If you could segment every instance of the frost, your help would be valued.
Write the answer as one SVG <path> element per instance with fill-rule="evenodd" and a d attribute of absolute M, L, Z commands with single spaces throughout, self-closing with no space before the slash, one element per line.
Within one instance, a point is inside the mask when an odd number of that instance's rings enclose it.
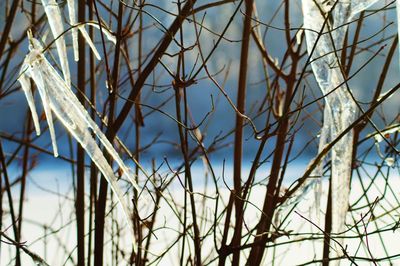
<path fill-rule="evenodd" d="M 322 93 L 327 96 L 324 97 L 326 104 L 324 115 L 324 121 L 321 133 L 319 149 L 321 151 L 325 144 L 333 140 L 354 121 L 356 113 L 356 106 L 344 83 L 344 78 L 338 62 L 338 57 L 335 51 L 340 51 L 348 27 L 348 23 L 360 12 L 364 10 L 376 2 L 378 0 L 363 1 L 365 0 L 347 0 L 337 1 L 333 6 L 329 1 L 317 0 L 303 0 L 302 5 L 307 46 L 307 50 L 311 56 L 311 66 Z M 348 207 L 349 192 L 349 185 L 351 173 L 352 147 L 353 133 L 349 132 L 336 143 L 331 152 L 332 170 L 332 178 L 331 182 L 332 194 L 332 233 L 340 233 L 344 231 L 345 219 Z M 322 168 L 320 164 L 315 170 L 313 175 L 318 176 L 322 176 Z M 327 11 L 332 12 L 333 24 L 329 24 Z M 337 253 L 341 253 L 339 246 L 336 246 Z"/>
<path fill-rule="evenodd" d="M 38 89 L 41 98 L 48 123 L 52 141 L 55 156 L 57 156 L 57 147 L 52 116 L 52 112 L 57 117 L 69 132 L 85 150 L 109 183 L 113 191 L 116 195 L 125 215 L 128 225 L 131 226 L 129 211 L 126 204 L 123 199 L 123 195 L 117 183 L 117 179 L 111 167 L 108 163 L 92 135 L 94 133 L 111 156 L 117 163 L 136 190 L 139 190 L 132 173 L 119 156 L 111 144 L 81 104 L 66 82 L 51 65 L 42 53 L 43 49 L 39 41 L 33 38 L 28 31 L 30 43 L 30 53 L 26 56 L 19 80 L 27 98 L 29 106 L 31 110 L 37 133 L 40 133 L 35 106 L 29 84 L 29 78 L 32 78 Z"/>

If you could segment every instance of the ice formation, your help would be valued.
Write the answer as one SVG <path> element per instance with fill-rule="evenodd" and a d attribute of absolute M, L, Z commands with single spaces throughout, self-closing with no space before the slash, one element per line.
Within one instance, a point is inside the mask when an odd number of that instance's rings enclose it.
<path fill-rule="evenodd" d="M 348 26 L 348 22 L 354 19 L 355 15 L 364 10 L 376 2 L 378 0 L 343 0 L 335 1 L 313 0 L 303 0 L 302 5 L 304 20 L 304 26 L 308 51 L 311 56 L 311 66 L 322 93 L 327 96 L 324 98 L 326 103 L 324 114 L 324 119 L 323 126 L 321 130 L 319 151 L 322 151 L 326 144 L 333 140 L 354 121 L 356 114 L 356 105 L 351 96 L 344 83 L 345 79 L 342 73 L 338 60 L 339 57 L 335 51 L 341 51 Z M 332 170 L 332 178 L 331 182 L 332 194 L 332 226 L 331 230 L 333 234 L 344 232 L 345 219 L 348 207 L 350 178 L 351 174 L 352 148 L 353 133 L 349 132 L 336 143 L 331 152 Z M 321 176 L 322 172 L 321 165 L 314 171 L 314 175 Z M 339 255 L 342 253 L 341 249 L 338 245 L 334 246 Z M 328 12 L 332 15 L 333 23 L 329 23 Z M 343 241 L 338 238 L 339 243 Z"/>
<path fill-rule="evenodd" d="M 102 29 L 101 30 L 104 34 L 108 40 L 114 44 L 116 44 L 116 39 L 114 35 L 105 27 L 104 26 L 100 28 L 101 27 L 97 24 L 92 22 L 88 22 L 85 24 L 93 27 L 94 27 L 98 29 Z"/>
<path fill-rule="evenodd" d="M 73 44 L 74 57 L 75 61 L 78 61 L 79 60 L 78 41 L 78 29 L 75 27 L 74 26 L 71 30 L 71 32 Z M 73 0 L 67 0 L 69 15 L 70 22 L 71 26 L 73 26 L 77 24 L 76 17 L 75 5 L 75 1 Z"/>
<path fill-rule="evenodd" d="M 69 85 L 71 82 L 67 52 L 65 40 L 64 35 L 64 27 L 62 22 L 62 18 L 61 11 L 59 6 L 55 0 L 41 0 L 49 23 L 50 27 L 57 49 L 58 56 L 61 64 L 61 67 L 65 81 Z M 71 27 L 72 37 L 72 41 L 75 61 L 79 61 L 78 42 L 78 31 L 80 32 L 88 44 L 98 60 L 102 59 L 98 51 L 84 27 L 84 25 L 77 25 L 76 19 L 75 2 L 74 0 L 67 0 L 69 15 Z"/>
<path fill-rule="evenodd" d="M 101 58 L 100 54 L 95 46 L 86 30 L 84 25 L 79 25 L 77 24 L 75 7 L 75 1 L 73 0 L 67 0 L 68 6 L 70 23 L 72 27 L 71 32 L 72 30 L 72 35 L 74 56 L 74 60 L 77 61 L 79 60 L 78 36 L 78 31 L 80 32 L 90 47 L 97 59 L 100 60 Z M 101 27 L 102 31 L 104 34 L 108 39 L 109 40 L 115 44 L 116 42 L 115 38 L 110 32 L 105 29 L 105 27 Z M 86 23 L 85 24 L 85 25 L 89 25 L 97 28 L 100 29 L 100 28 L 97 24 L 90 22 Z"/>
<path fill-rule="evenodd" d="M 25 94 L 32 114 L 35 128 L 37 133 L 40 134 L 38 118 L 33 97 L 32 96 L 29 79 L 31 78 L 36 85 L 42 102 L 48 123 L 54 152 L 57 157 L 57 150 L 56 137 L 53 124 L 52 113 L 57 117 L 69 132 L 85 150 L 107 180 L 121 205 L 129 226 L 131 225 L 129 211 L 123 198 L 123 194 L 117 183 L 117 179 L 114 173 L 92 135 L 94 133 L 114 160 L 115 160 L 135 189 L 139 190 L 132 173 L 119 156 L 111 144 L 76 97 L 66 82 L 53 67 L 46 58 L 43 53 L 43 48 L 38 40 L 32 37 L 31 32 L 28 33 L 30 43 L 29 48 L 30 51 L 25 59 L 18 79 Z"/>
<path fill-rule="evenodd" d="M 69 85 L 71 81 L 69 66 L 67 56 L 67 51 L 65 41 L 65 39 L 63 35 L 64 31 L 64 27 L 62 21 L 62 17 L 60 9 L 58 5 L 55 0 L 41 0 L 43 6 L 48 20 L 53 37 L 55 40 L 58 56 L 60 61 L 61 67 L 65 81 Z"/>

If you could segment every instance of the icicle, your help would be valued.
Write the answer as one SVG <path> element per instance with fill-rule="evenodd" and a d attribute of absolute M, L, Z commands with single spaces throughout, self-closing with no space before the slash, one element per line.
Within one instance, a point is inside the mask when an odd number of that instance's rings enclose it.
<path fill-rule="evenodd" d="M 72 34 L 74 56 L 74 60 L 76 61 L 79 61 L 79 57 L 78 40 L 78 31 L 76 27 L 71 28 Z M 69 15 L 70 23 L 72 26 L 76 25 L 77 21 L 76 20 L 75 1 L 73 0 L 67 0 L 68 6 Z"/>
<path fill-rule="evenodd" d="M 64 30 L 60 8 L 59 7 L 55 0 L 41 0 L 52 32 L 53 37 L 56 39 L 55 42 L 57 49 L 58 56 L 61 64 L 61 67 L 65 81 L 70 87 L 71 81 L 69 67 L 67 55 L 67 51 L 65 41 L 63 34 Z"/>
<path fill-rule="evenodd" d="M 64 25 L 63 27 L 61 12 L 59 7 L 55 0 L 41 0 L 52 32 L 53 37 L 57 40 L 55 41 L 57 50 L 61 65 L 62 70 L 66 83 L 70 85 L 71 81 L 65 40 L 63 35 L 64 31 Z M 91 48 L 97 59 L 100 60 L 101 58 L 95 46 L 91 40 L 83 25 L 76 26 L 77 24 L 76 19 L 75 0 L 67 0 L 68 5 L 70 24 L 74 27 L 70 30 L 72 31 L 72 35 L 74 56 L 74 60 L 77 61 L 79 60 L 78 44 L 78 37 L 77 35 L 79 30 Z"/>
<path fill-rule="evenodd" d="M 43 79 L 46 76 L 40 70 L 35 67 L 32 66 L 32 68 L 30 72 L 30 74 L 36 85 L 43 103 L 43 108 L 48 122 L 51 139 L 53 149 L 54 157 L 58 157 L 58 150 L 56 141 L 56 137 L 54 127 L 52 115 L 52 111 L 50 105 L 49 106 L 50 101 L 48 93 L 45 87 L 45 83 Z M 35 53 L 33 56 L 36 57 Z"/>
<path fill-rule="evenodd" d="M 366 1 L 355 1 L 347 0 L 337 1 L 334 6 L 334 10 L 331 10 L 332 6 L 321 0 L 303 0 L 302 3 L 304 19 L 304 26 L 306 34 L 307 48 L 309 52 L 313 51 L 311 65 L 316 79 L 323 94 L 329 94 L 324 98 L 326 103 L 324 114 L 324 124 L 322 129 L 319 149 L 325 146 L 327 139 L 333 140 L 355 120 L 356 106 L 345 86 L 341 85 L 345 81 L 338 63 L 337 56 L 334 51 L 342 48 L 343 41 L 348 27 L 346 24 L 352 20 L 356 14 L 364 10 L 376 2 L 378 0 Z M 345 219 L 348 207 L 349 191 L 349 185 L 351 173 L 352 147 L 353 133 L 349 132 L 334 146 L 331 153 L 332 167 L 332 178 L 331 182 L 332 200 L 332 233 L 340 233 L 344 231 Z M 329 11 L 332 12 L 333 24 L 330 28 L 331 32 L 328 31 L 327 14 L 321 13 L 321 9 L 325 12 Z M 319 176 L 322 174 L 322 167 L 318 166 L 314 171 L 314 175 Z M 343 254 L 338 245 L 333 245 L 339 255 Z M 339 244 L 344 240 L 339 239 Z M 321 31 L 321 35 L 317 34 Z"/>
<path fill-rule="evenodd" d="M 35 39 L 33 39 L 30 31 L 28 31 L 28 37 L 30 41 L 29 48 L 33 50 L 28 55 L 24 61 L 24 62 L 28 64 L 28 70 L 27 68 L 28 74 L 34 81 L 38 89 L 40 96 L 43 100 L 43 106 L 44 110 L 49 126 L 54 156 L 58 158 L 58 150 L 56 142 L 56 137 L 53 122 L 52 116 L 51 109 L 49 105 L 49 98 L 45 86 L 43 73 L 42 73 L 36 68 L 32 67 L 32 62 L 37 61 L 35 60 L 40 60 L 40 55 L 41 51 L 35 50 L 34 51 L 34 47 L 41 44 Z M 24 79 L 25 77 L 21 78 Z"/>
<path fill-rule="evenodd" d="M 38 116 L 36 109 L 34 100 L 33 95 L 31 91 L 30 81 L 29 80 L 29 76 L 26 74 L 29 66 L 27 64 L 25 60 L 24 62 L 21 69 L 19 78 L 18 79 L 25 94 L 31 113 L 34 124 L 35 130 L 37 135 L 41 134 Z"/>
<path fill-rule="evenodd" d="M 71 29 L 72 33 L 73 44 L 74 58 L 75 61 L 79 61 L 78 39 L 78 30 L 79 30 L 95 55 L 98 60 L 101 60 L 100 54 L 90 38 L 84 27 L 84 25 L 79 25 L 77 26 L 76 16 L 75 5 L 75 1 L 73 0 L 67 0 L 68 4 L 69 14 L 70 23 L 73 28 Z"/>
<path fill-rule="evenodd" d="M 117 183 L 117 179 L 112 169 L 103 155 L 101 150 L 92 136 L 92 131 L 95 133 L 108 152 L 121 168 L 136 190 L 139 189 L 130 170 L 124 163 L 111 144 L 92 119 L 71 90 L 66 82 L 61 77 L 44 56 L 42 52 L 43 49 L 40 44 L 36 39 L 31 38 L 30 52 L 25 61 L 29 68 L 21 74 L 22 83 L 26 81 L 28 77 L 32 78 L 38 88 L 42 100 L 50 130 L 54 132 L 53 124 L 51 116 L 52 111 L 71 134 L 84 149 L 92 160 L 103 174 L 116 195 L 121 206 L 128 224 L 134 237 L 131 225 L 131 218 L 126 204 L 123 199 L 123 195 Z M 54 138 L 53 143 L 53 148 L 56 144 Z M 25 84 L 23 88 L 28 89 Z"/>
<path fill-rule="evenodd" d="M 53 0 L 41 0 L 46 13 L 50 26 L 50 28 L 54 38 L 57 38 L 56 41 L 58 56 L 60 58 L 61 66 L 63 73 L 65 81 L 69 84 L 71 83 L 71 79 L 69 69 L 67 55 L 67 50 L 65 44 L 65 40 L 63 35 L 64 29 L 61 18 L 61 13 L 60 8 L 57 3 Z M 84 25 L 77 25 L 76 17 L 75 0 L 67 0 L 68 7 L 68 11 L 70 23 L 72 27 L 71 31 L 72 33 L 72 45 L 74 53 L 74 60 L 77 61 L 79 60 L 78 36 L 78 31 L 80 32 L 88 44 L 90 48 L 93 52 L 97 59 L 97 60 L 101 60 L 100 54 L 90 37 L 86 30 Z M 114 36 L 106 29 L 102 26 L 102 31 L 104 34 L 112 43 L 116 44 L 117 42 Z M 94 23 L 87 23 L 87 24 L 96 28 L 101 29 L 98 25 Z"/>
<path fill-rule="evenodd" d="M 108 40 L 115 44 L 116 44 L 116 40 L 115 36 L 113 36 L 112 32 L 111 32 L 106 28 L 103 26 L 102 28 L 101 26 L 101 30 L 107 38 Z M 94 27 L 98 29 L 100 29 L 100 27 L 98 24 L 92 22 L 88 22 L 87 25 Z"/>
<path fill-rule="evenodd" d="M 319 163 L 315 169 L 312 173 L 313 176 L 316 177 L 315 186 L 315 192 L 314 196 L 315 200 L 315 208 L 317 220 L 317 222 L 320 222 L 320 205 L 322 193 L 322 184 L 321 179 L 322 181 L 323 167 L 323 163 Z M 319 144 L 318 153 L 322 152 L 325 147 L 325 145 L 329 142 L 330 130 L 329 125 L 332 124 L 328 121 L 330 118 L 330 114 L 329 116 L 330 111 L 329 106 L 326 106 L 324 110 L 324 119 L 327 119 L 325 120 L 321 130 Z"/>
<path fill-rule="evenodd" d="M 328 4 L 322 5 L 319 0 L 320 6 L 318 7 L 313 0 L 303 0 L 302 5 L 304 20 L 304 29 L 306 37 L 307 50 L 310 52 L 314 49 L 311 59 L 311 66 L 317 81 L 322 92 L 325 94 L 329 91 L 330 81 L 329 83 L 330 65 L 327 56 L 332 50 L 329 44 L 329 37 L 326 33 L 328 29 L 327 29 L 326 25 L 323 30 L 322 27 L 326 19 L 320 9 L 321 8 L 324 12 L 328 12 L 332 8 Z M 322 172 L 322 162 L 312 171 L 312 176 L 317 178 L 312 178 L 309 182 L 305 184 L 307 190 L 311 186 L 315 186 L 315 204 L 317 216 L 317 219 L 320 211 L 320 201 L 321 195 L 320 195 Z M 331 133 L 331 113 L 329 109 L 329 105 L 327 104 L 324 111 L 324 115 L 323 124 L 320 135 L 318 152 L 321 152 L 330 139 Z M 318 39 L 318 44 L 313 48 Z M 322 34 L 319 36 L 319 31 Z"/>
<path fill-rule="evenodd" d="M 94 44 L 90 38 L 90 37 L 86 31 L 83 25 L 82 25 L 78 27 L 79 29 L 79 30 L 90 47 L 98 60 L 101 60 L 101 58 L 99 53 L 97 49 Z"/>

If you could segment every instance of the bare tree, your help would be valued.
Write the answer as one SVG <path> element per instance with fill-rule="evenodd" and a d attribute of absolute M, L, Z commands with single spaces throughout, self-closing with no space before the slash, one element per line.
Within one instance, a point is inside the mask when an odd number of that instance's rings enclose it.
<path fill-rule="evenodd" d="M 101 0 L 79 1 L 5 1 L 0 2 L 0 174 L 0 265 L 23 265 L 31 260 L 40 265 L 280 265 L 395 264 L 400 257 L 391 242 L 398 237 L 399 213 L 398 185 L 399 169 L 398 159 L 399 133 L 397 38 L 395 1 L 322 1 L 318 0 L 282 1 L 225 0 L 207 1 L 184 0 L 172 1 L 105 1 Z M 38 206 L 35 201 L 44 197 L 46 206 Z"/>

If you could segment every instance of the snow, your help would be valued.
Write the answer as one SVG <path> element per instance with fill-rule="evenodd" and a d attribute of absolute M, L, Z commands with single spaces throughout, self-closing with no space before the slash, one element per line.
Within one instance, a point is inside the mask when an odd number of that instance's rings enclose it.
<path fill-rule="evenodd" d="M 110 155 L 116 162 L 135 189 L 139 190 L 131 170 L 125 164 L 106 137 L 92 119 L 71 90 L 71 80 L 61 12 L 59 7 L 55 0 L 41 0 L 54 38 L 63 75 L 63 79 L 45 57 L 41 44 L 28 33 L 30 44 L 30 51 L 25 59 L 18 79 L 27 99 L 37 135 L 41 134 L 38 116 L 30 85 L 29 79 L 33 80 L 38 89 L 48 124 L 53 148 L 54 156 L 58 156 L 58 150 L 52 114 L 54 114 L 70 133 L 81 145 L 106 178 L 117 197 L 129 226 L 130 226 L 130 213 L 112 168 L 107 161 L 92 135 L 97 137 Z M 320 137 L 319 152 L 323 150 L 326 145 L 352 124 L 356 117 L 356 105 L 346 84 L 338 58 L 337 52 L 341 50 L 348 24 L 357 14 L 379 1 L 375 0 L 348 0 L 338 1 L 332 5 L 330 1 L 316 0 L 303 0 L 302 5 L 304 20 L 304 31 L 306 35 L 307 49 L 311 57 L 311 66 L 326 103 Z M 332 233 L 337 234 L 343 232 L 349 203 L 353 134 L 351 131 L 338 141 L 331 151 L 332 171 Z M 75 62 L 79 60 L 78 41 L 78 32 L 80 32 L 92 50 L 98 60 L 102 58 L 87 32 L 84 25 L 78 25 L 76 19 L 75 0 L 67 0 L 71 29 L 73 50 Z M 316 199 L 315 203 L 318 210 L 321 194 L 320 179 L 317 179 Z M 115 37 L 103 26 L 102 31 L 111 42 L 116 43 Z M 322 176 L 322 163 L 314 171 L 313 176 Z M 399 1 L 397 1 L 397 16 L 400 21 L 400 14 Z M 328 12 L 332 13 L 333 22 L 328 22 Z M 100 28 L 96 23 L 87 23 L 87 25 Z M 376 135 L 377 144 L 381 141 L 382 136 Z M 397 132 L 399 128 L 393 128 L 389 133 Z M 339 239 L 337 244 L 341 245 L 344 241 Z M 338 246 L 334 244 L 339 251 Z"/>

